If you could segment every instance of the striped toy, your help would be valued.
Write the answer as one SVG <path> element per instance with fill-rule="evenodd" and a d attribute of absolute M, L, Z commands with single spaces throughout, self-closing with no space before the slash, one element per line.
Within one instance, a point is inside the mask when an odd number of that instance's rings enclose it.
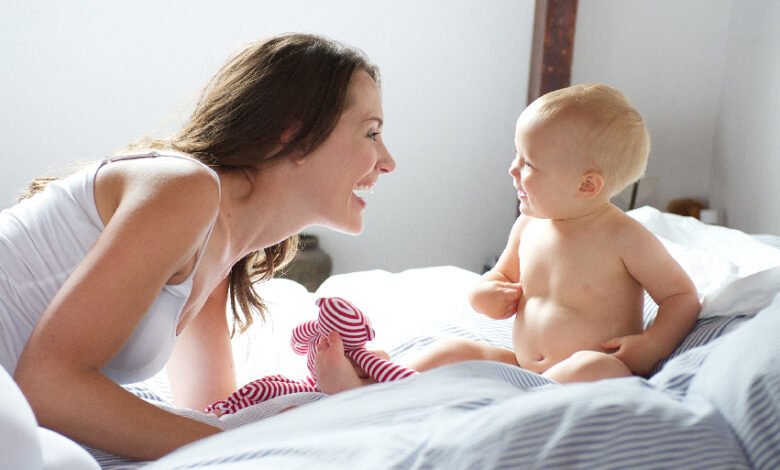
<path fill-rule="evenodd" d="M 296 354 L 307 355 L 307 365 L 311 375 L 302 381 L 295 381 L 280 375 L 269 376 L 248 383 L 225 399 L 216 402 L 207 407 L 205 411 L 221 415 L 232 413 L 251 405 L 285 394 L 319 391 L 314 365 L 316 354 L 316 343 L 331 332 L 336 331 L 340 334 L 344 345 L 345 355 L 351 359 L 372 378 L 378 382 L 384 382 L 402 379 L 418 373 L 417 372 L 386 360 L 366 349 L 366 343 L 375 337 L 375 333 L 367 317 L 354 305 L 342 298 L 317 298 L 316 303 L 319 308 L 318 319 L 309 321 L 297 326 L 292 333 L 291 345 Z"/>

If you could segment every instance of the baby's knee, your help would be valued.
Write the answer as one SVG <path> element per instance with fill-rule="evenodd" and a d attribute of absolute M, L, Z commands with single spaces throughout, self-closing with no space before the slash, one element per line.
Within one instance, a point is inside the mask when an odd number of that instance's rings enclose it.
<path fill-rule="evenodd" d="M 609 358 L 616 359 L 609 355 L 601 352 L 587 350 L 581 350 L 572 354 L 569 358 L 573 363 L 579 364 L 585 366 L 600 364 L 609 362 Z"/>
<path fill-rule="evenodd" d="M 573 354 L 567 359 L 550 369 L 545 375 L 554 380 L 560 383 L 583 382 L 592 381 L 609 378 L 623 377 L 632 375 L 629 369 L 623 362 L 611 355 L 605 353 L 594 351 L 578 351 Z"/>
<path fill-rule="evenodd" d="M 591 374 L 598 378 L 608 378 L 628 376 L 632 375 L 627 366 L 621 361 L 612 355 L 595 351 L 578 351 L 571 356 L 572 361 L 583 371 Z"/>

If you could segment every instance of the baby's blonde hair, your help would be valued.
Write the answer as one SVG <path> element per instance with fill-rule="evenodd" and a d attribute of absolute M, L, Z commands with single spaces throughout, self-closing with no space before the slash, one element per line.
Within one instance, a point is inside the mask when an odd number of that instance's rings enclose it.
<path fill-rule="evenodd" d="M 576 139 L 577 156 L 582 159 L 589 171 L 596 171 L 602 175 L 605 181 L 604 190 L 610 198 L 641 177 L 646 169 L 650 148 L 649 134 L 642 116 L 622 93 L 611 87 L 600 84 L 581 84 L 550 92 L 537 99 L 529 108 L 533 109 L 537 123 L 550 122 L 560 117 L 564 117 L 575 125 L 572 137 Z"/>

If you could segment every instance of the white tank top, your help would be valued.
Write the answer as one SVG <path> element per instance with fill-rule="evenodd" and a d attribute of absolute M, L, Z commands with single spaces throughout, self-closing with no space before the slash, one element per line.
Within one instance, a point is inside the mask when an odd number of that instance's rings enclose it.
<path fill-rule="evenodd" d="M 50 183 L 45 190 L 0 213 L 0 363 L 12 375 L 19 357 L 34 327 L 53 298 L 67 278 L 84 258 L 104 229 L 96 207 L 94 196 L 94 183 L 97 172 L 104 165 L 114 161 L 135 158 L 172 157 L 198 161 L 184 155 L 166 154 L 154 153 L 113 157 L 79 171 L 66 178 Z M 117 383 L 126 384 L 145 380 L 161 370 L 171 354 L 176 337 L 176 330 L 181 312 L 192 288 L 193 274 L 179 284 L 165 286 L 126 343 L 112 359 L 102 372 Z M 218 182 L 217 174 L 209 168 Z"/>

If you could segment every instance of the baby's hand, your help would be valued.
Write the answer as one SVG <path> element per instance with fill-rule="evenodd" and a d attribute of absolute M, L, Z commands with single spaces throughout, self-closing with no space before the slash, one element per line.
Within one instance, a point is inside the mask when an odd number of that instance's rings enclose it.
<path fill-rule="evenodd" d="M 488 316 L 494 319 L 505 319 L 510 317 L 517 312 L 519 302 L 523 292 L 521 284 L 503 281 L 487 280 L 483 280 L 471 291 L 470 300 L 472 306 L 475 310 Z"/>
<path fill-rule="evenodd" d="M 663 358 L 660 354 L 657 346 L 644 335 L 640 334 L 635 334 L 611 339 L 601 344 L 604 351 L 619 359 L 631 370 L 633 374 L 645 377 L 648 376 L 656 364 Z"/>

